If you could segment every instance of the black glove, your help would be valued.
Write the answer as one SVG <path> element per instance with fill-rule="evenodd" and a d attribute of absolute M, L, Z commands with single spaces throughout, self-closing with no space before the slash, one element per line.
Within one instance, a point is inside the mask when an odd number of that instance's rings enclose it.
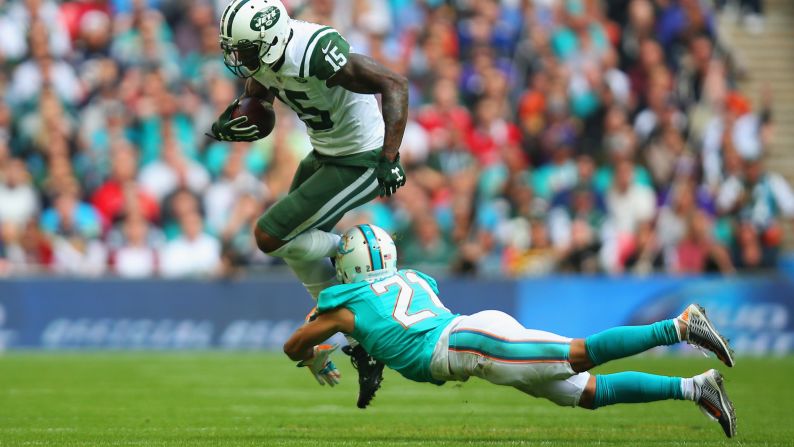
<path fill-rule="evenodd" d="M 404 170 L 399 161 L 399 152 L 393 162 L 391 161 L 383 154 L 376 169 L 376 173 L 379 185 L 379 196 L 390 196 L 396 192 L 398 188 L 405 185 L 406 181 L 406 175 Z"/>
<path fill-rule="evenodd" d="M 259 139 L 259 130 L 256 125 L 252 125 L 244 126 L 248 121 L 247 116 L 242 116 L 232 119 L 232 113 L 239 103 L 239 99 L 235 99 L 224 111 L 219 117 L 217 121 L 212 124 L 211 134 L 205 134 L 219 141 L 240 141 L 251 142 Z"/>

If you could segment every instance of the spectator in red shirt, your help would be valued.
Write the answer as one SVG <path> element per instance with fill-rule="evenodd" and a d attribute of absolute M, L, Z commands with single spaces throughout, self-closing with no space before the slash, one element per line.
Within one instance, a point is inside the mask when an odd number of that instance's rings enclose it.
<path fill-rule="evenodd" d="M 460 104 L 458 99 L 459 93 L 457 86 L 452 80 L 442 79 L 437 82 L 433 91 L 433 102 L 420 110 L 417 116 L 417 122 L 429 132 L 432 142 L 439 140 L 439 134 L 446 134 L 444 131 L 466 134 L 469 130 L 471 126 L 471 118 L 467 109 Z"/>
<path fill-rule="evenodd" d="M 486 98 L 479 101 L 476 107 L 476 125 L 469 134 L 467 140 L 469 148 L 472 153 L 484 167 L 499 161 L 501 151 L 509 146 L 518 146 L 520 142 L 520 131 L 516 125 L 506 120 L 499 115 L 499 106 L 495 101 Z"/>
<path fill-rule="evenodd" d="M 686 234 L 676 248 L 672 271 L 687 274 L 698 274 L 706 272 L 710 264 L 714 264 L 723 274 L 733 274 L 735 270 L 727 250 L 723 246 L 716 243 L 711 235 L 712 231 L 710 220 L 705 213 L 694 213 L 688 217 Z"/>
<path fill-rule="evenodd" d="M 136 207 L 148 221 L 153 222 L 159 218 L 159 207 L 157 201 L 149 194 L 136 184 L 137 159 L 135 151 L 126 143 L 117 148 L 113 158 L 110 178 L 98 188 L 93 195 L 91 201 L 102 216 L 106 226 L 126 215 L 130 207 Z"/>

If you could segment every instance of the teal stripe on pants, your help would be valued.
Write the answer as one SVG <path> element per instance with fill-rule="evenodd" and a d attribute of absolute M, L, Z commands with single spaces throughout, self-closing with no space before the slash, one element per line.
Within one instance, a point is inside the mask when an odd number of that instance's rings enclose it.
<path fill-rule="evenodd" d="M 452 332 L 450 336 L 450 348 L 459 351 L 473 351 L 492 358 L 514 361 L 538 361 L 547 360 L 551 361 L 568 360 L 570 346 L 569 342 L 560 342 L 525 340 L 512 340 L 481 332 L 461 330 Z"/>

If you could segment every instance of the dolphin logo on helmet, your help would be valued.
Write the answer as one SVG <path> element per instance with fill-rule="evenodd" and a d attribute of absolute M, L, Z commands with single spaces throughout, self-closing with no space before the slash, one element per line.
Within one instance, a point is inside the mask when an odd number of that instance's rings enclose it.
<path fill-rule="evenodd" d="M 387 232 L 381 228 L 370 224 L 364 224 L 355 226 L 343 233 L 337 250 L 336 259 L 337 279 L 343 283 L 350 283 L 362 281 L 371 282 L 397 273 L 396 263 L 397 265 L 396 245 Z"/>

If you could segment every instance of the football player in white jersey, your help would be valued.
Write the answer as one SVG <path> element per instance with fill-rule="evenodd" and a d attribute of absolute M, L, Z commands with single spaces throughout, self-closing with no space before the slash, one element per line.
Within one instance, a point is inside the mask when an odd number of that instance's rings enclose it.
<path fill-rule="evenodd" d="M 243 96 L 271 103 L 277 98 L 293 110 L 305 124 L 314 149 L 299 165 L 288 194 L 273 205 L 258 220 L 255 230 L 257 245 L 264 252 L 284 259 L 315 300 L 322 289 L 336 283 L 335 272 L 330 259 L 336 252 L 339 236 L 329 232 L 347 211 L 380 196 L 389 196 L 405 183 L 406 177 L 398 153 L 407 119 L 408 99 L 408 81 L 365 55 L 352 52 L 349 43 L 333 28 L 291 19 L 280 0 L 234 0 L 225 8 L 220 21 L 220 42 L 226 66 L 238 76 L 247 79 Z M 368 404 L 381 382 L 383 365 L 368 355 L 363 348 L 352 341 L 347 350 L 359 372 L 360 391 L 358 405 L 363 408 Z M 212 125 L 212 136 L 223 141 L 253 141 L 266 136 L 244 116 L 232 118 L 232 111 L 237 105 L 239 98 Z M 381 112 L 374 94 L 381 94 Z"/>

